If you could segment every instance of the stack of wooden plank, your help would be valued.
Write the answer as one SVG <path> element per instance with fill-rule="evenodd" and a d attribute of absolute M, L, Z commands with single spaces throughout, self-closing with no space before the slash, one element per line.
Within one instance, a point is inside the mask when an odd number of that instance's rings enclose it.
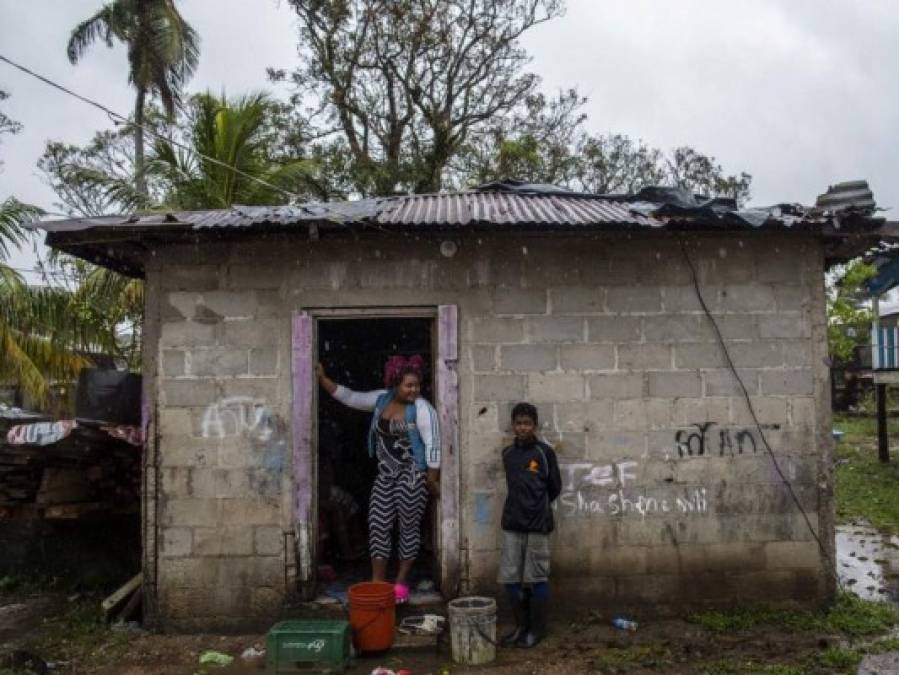
<path fill-rule="evenodd" d="M 108 513 L 131 513 L 139 510 L 141 449 L 113 437 L 99 428 L 79 425 L 65 438 L 49 445 L 14 445 L 6 442 L 6 433 L 12 425 L 0 416 L 0 518 L 21 517 L 78 518 L 99 512 Z"/>

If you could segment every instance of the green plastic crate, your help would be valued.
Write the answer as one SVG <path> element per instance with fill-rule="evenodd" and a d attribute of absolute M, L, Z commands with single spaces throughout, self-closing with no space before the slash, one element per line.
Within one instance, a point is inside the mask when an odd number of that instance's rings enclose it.
<path fill-rule="evenodd" d="M 343 620 L 291 620 L 277 623 L 268 633 L 266 644 L 266 664 L 268 673 L 300 673 L 313 671 L 324 672 L 342 672 L 347 666 L 351 657 L 351 631 L 349 623 Z"/>

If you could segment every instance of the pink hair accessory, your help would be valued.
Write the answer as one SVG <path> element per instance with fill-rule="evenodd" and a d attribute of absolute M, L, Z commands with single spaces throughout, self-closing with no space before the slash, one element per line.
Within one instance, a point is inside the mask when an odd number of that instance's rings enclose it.
<path fill-rule="evenodd" d="M 424 358 L 417 354 L 407 358 L 401 355 L 394 355 L 389 357 L 384 367 L 384 385 L 390 387 L 399 378 L 400 374 L 405 368 L 414 371 L 421 380 L 424 367 Z"/>

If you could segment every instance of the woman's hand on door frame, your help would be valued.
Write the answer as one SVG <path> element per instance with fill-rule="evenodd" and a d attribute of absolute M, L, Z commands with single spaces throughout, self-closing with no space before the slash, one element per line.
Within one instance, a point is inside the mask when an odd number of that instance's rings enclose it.
<path fill-rule="evenodd" d="M 321 363 L 316 363 L 314 367 L 314 371 L 318 381 L 323 388 L 330 394 L 333 394 L 337 387 L 337 386 L 327 375 Z"/>

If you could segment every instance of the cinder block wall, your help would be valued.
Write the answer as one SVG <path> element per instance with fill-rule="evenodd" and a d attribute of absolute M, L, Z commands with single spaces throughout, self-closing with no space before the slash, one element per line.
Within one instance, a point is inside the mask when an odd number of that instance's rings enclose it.
<path fill-rule="evenodd" d="M 558 449 L 564 482 L 553 543 L 554 586 L 591 602 L 662 607 L 744 600 L 817 601 L 832 592 L 817 545 L 777 473 L 698 301 L 676 237 L 468 235 L 452 259 L 439 255 L 440 238 L 384 237 L 339 242 L 273 238 L 248 243 L 160 249 L 148 273 L 148 386 L 158 394 L 156 415 L 158 486 L 147 471 L 151 504 L 144 523 L 148 569 L 156 570 L 155 613 L 163 625 L 192 629 L 273 616 L 292 585 L 290 430 L 290 316 L 300 308 L 458 304 L 460 321 L 460 435 L 463 591 L 493 591 L 503 490 L 499 450 L 508 440 L 510 406 L 523 398 L 538 404 L 544 434 Z M 749 391 L 765 435 L 821 539 L 832 552 L 833 532 L 829 473 L 830 417 L 821 247 L 808 236 L 751 233 L 739 236 L 691 236 L 687 241 L 702 291 Z"/>

